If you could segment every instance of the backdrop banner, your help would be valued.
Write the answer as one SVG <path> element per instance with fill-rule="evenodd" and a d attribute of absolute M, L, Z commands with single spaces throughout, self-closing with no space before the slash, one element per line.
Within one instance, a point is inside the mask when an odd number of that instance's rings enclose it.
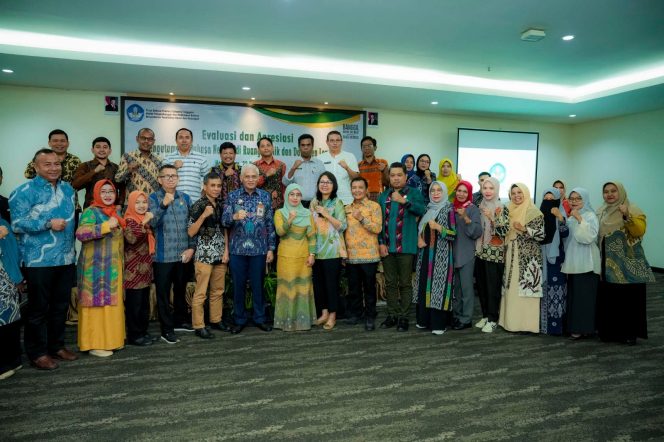
<path fill-rule="evenodd" d="M 175 101 L 128 97 L 122 97 L 122 153 L 137 150 L 136 136 L 139 129 L 147 127 L 155 131 L 154 153 L 163 157 L 176 150 L 175 133 L 179 128 L 189 128 L 193 134 L 193 149 L 207 157 L 211 167 L 220 163 L 219 146 L 228 140 L 237 147 L 237 162 L 243 164 L 257 160 L 259 156 L 256 143 L 263 136 L 270 137 L 274 143 L 274 155 L 289 166 L 300 156 L 297 141 L 300 135 L 307 133 L 314 136 L 315 155 L 327 151 L 326 136 L 329 131 L 336 130 L 342 134 L 344 150 L 353 153 L 359 161 L 361 157 L 360 141 L 365 132 L 365 112 L 355 110 L 325 110 L 272 106 L 248 106 L 240 104 L 223 104 L 207 102 Z"/>

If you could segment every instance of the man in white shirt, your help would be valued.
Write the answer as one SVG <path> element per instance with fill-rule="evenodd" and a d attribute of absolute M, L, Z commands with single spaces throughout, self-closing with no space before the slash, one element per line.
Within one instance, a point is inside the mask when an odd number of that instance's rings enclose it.
<path fill-rule="evenodd" d="M 323 153 L 317 157 L 323 162 L 325 169 L 335 175 L 338 185 L 337 195 L 342 201 L 345 206 L 352 203 L 354 199 L 351 193 L 350 186 L 350 181 L 359 175 L 358 163 L 356 158 L 352 153 L 348 152 L 342 151 L 342 145 L 343 143 L 341 133 L 337 131 L 332 131 L 327 134 L 326 143 L 328 147 L 328 152 Z"/>
<path fill-rule="evenodd" d="M 207 174 L 210 168 L 206 157 L 192 149 L 193 137 L 192 131 L 187 128 L 181 128 L 176 133 L 175 137 L 177 146 L 177 150 L 165 157 L 164 164 L 169 164 L 174 166 L 177 170 L 179 178 L 179 182 L 177 190 L 190 196 L 191 201 L 196 201 L 202 197 L 202 191 L 203 177 Z"/>

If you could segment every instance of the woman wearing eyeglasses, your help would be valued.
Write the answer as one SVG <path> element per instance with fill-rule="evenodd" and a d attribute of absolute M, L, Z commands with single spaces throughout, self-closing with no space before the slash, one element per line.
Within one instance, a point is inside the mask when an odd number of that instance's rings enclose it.
<path fill-rule="evenodd" d="M 342 235 L 347 226 L 346 216 L 343 203 L 337 196 L 338 185 L 335 176 L 330 172 L 325 171 L 318 178 L 316 196 L 311 202 L 310 207 L 316 226 L 316 253 L 313 274 L 314 293 L 317 312 L 319 316 L 316 325 L 323 325 L 324 330 L 332 330 L 336 324 L 336 314 L 338 305 L 341 264 L 341 259 L 347 257 L 344 240 Z"/>

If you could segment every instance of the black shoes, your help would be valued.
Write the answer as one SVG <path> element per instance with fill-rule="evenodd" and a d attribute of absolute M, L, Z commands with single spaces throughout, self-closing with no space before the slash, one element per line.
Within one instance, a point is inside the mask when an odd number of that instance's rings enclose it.
<path fill-rule="evenodd" d="M 365 330 L 367 331 L 371 331 L 375 330 L 375 322 L 373 318 L 367 318 L 365 324 Z"/>
<path fill-rule="evenodd" d="M 459 322 L 456 322 L 453 327 L 454 330 L 462 330 L 467 329 L 472 327 L 471 323 L 467 323 L 463 324 Z"/>
<path fill-rule="evenodd" d="M 232 334 L 239 334 L 245 327 L 245 325 L 235 325 L 231 327 L 230 332 Z"/>
<path fill-rule="evenodd" d="M 179 342 L 179 340 L 175 334 L 176 333 L 171 332 L 170 333 L 162 334 L 161 339 L 163 341 L 168 344 L 175 344 Z"/>
<path fill-rule="evenodd" d="M 214 338 L 214 335 L 206 328 L 202 328 L 200 329 L 196 329 L 195 331 L 195 335 L 203 339 L 210 339 Z"/>
<path fill-rule="evenodd" d="M 192 324 L 188 323 L 184 323 L 182 324 L 177 325 L 174 327 L 174 331 L 183 332 L 193 332 L 194 330 Z"/>
<path fill-rule="evenodd" d="M 143 336 L 143 337 L 136 338 L 138 339 L 128 341 L 129 345 L 139 346 L 146 347 L 144 346 L 149 346 L 153 344 L 153 341 L 151 337 L 149 339 L 147 336 Z"/>
<path fill-rule="evenodd" d="M 399 318 L 398 322 L 397 331 L 400 332 L 404 332 L 408 331 L 409 326 L 409 322 L 407 318 L 401 317 L 403 318 Z"/>
<path fill-rule="evenodd" d="M 396 318 L 392 316 L 387 316 L 387 318 L 380 324 L 380 328 L 384 328 L 385 329 L 394 327 L 398 323 L 397 318 Z"/>
<path fill-rule="evenodd" d="M 230 329 L 228 325 L 227 325 L 222 321 L 223 322 L 215 323 L 210 323 L 210 327 L 213 329 L 226 332 L 226 331 L 230 331 Z"/>
<path fill-rule="evenodd" d="M 270 325 L 263 323 L 259 324 L 257 324 L 257 327 L 261 330 L 265 332 L 271 332 L 273 328 Z"/>

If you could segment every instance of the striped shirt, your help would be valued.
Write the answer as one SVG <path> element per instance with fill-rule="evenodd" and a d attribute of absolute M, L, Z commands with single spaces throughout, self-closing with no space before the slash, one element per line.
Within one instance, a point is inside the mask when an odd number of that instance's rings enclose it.
<path fill-rule="evenodd" d="M 178 170 L 179 181 L 177 186 L 177 190 L 186 194 L 190 197 L 191 201 L 196 201 L 202 197 L 201 191 L 204 177 L 210 169 L 207 158 L 203 155 L 191 149 L 187 155 L 182 155 L 178 149 L 164 158 L 164 164 L 169 164 L 173 165 L 178 160 L 182 161 L 183 165 Z"/>

